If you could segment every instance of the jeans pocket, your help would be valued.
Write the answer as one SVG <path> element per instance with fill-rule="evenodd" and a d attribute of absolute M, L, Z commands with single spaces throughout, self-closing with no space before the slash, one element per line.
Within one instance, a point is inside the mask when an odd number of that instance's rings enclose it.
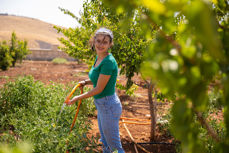
<path fill-rule="evenodd" d="M 95 103 L 99 106 L 104 106 L 106 104 L 106 100 L 104 99 L 95 99 Z"/>
<path fill-rule="evenodd" d="M 113 117 L 118 118 L 121 116 L 122 112 L 122 107 L 120 103 L 118 104 L 114 104 L 110 106 L 111 114 L 112 112 Z"/>

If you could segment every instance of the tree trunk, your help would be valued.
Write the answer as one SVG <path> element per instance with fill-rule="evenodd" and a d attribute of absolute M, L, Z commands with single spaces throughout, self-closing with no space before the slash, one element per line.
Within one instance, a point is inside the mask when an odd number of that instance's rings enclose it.
<path fill-rule="evenodd" d="M 153 99 L 152 94 L 154 86 L 154 83 L 153 85 L 151 80 L 150 82 L 147 82 L 148 88 L 148 99 L 150 108 L 151 122 L 151 132 L 150 137 L 151 141 L 154 141 L 155 140 L 156 124 L 157 115 L 156 106 L 156 98 Z"/>
<path fill-rule="evenodd" d="M 12 67 L 15 67 L 16 61 L 14 58 L 12 62 Z"/>

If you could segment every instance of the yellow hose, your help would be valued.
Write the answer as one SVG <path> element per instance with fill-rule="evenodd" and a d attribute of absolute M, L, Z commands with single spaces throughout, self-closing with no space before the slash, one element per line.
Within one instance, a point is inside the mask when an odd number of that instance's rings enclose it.
<path fill-rule="evenodd" d="M 77 84 L 73 89 L 69 95 L 67 97 L 65 101 L 66 104 L 70 99 L 73 94 L 77 88 L 81 86 L 81 84 Z"/>
<path fill-rule="evenodd" d="M 76 113 L 74 117 L 73 121 L 70 128 L 69 134 L 70 134 L 73 128 L 77 118 L 79 111 L 82 100 L 79 100 L 78 106 L 76 112 Z M 65 102 L 66 104 L 68 102 L 73 94 L 77 88 L 81 86 L 81 84 L 77 84 L 73 89 L 66 99 Z M 81 95 L 83 93 L 83 89 L 81 89 Z M 68 147 L 68 141 L 67 139 L 66 144 Z M 66 153 L 69 153 L 68 149 L 67 151 L 66 149 Z"/>

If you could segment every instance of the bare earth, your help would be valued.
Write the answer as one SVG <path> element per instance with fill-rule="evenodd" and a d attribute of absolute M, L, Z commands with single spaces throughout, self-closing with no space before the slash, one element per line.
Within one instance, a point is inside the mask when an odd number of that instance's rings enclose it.
<path fill-rule="evenodd" d="M 88 78 L 87 69 L 88 69 L 87 65 L 70 62 L 65 64 L 53 64 L 52 62 L 42 61 L 23 61 L 23 64 L 17 64 L 15 68 L 11 68 L 7 71 L 0 71 L 0 88 L 5 84 L 7 80 L 13 80 L 19 76 L 32 75 L 35 80 L 39 80 L 47 84 L 51 82 L 55 82 L 60 83 L 67 84 L 72 81 L 76 82 Z M 139 86 L 133 98 L 125 94 L 124 91 L 117 91 L 122 103 L 123 109 L 122 117 L 134 118 L 145 119 L 149 118 L 149 107 L 147 99 L 147 89 L 140 87 Z M 150 125 L 146 125 L 126 124 L 135 141 L 138 142 L 150 142 Z M 174 145 L 162 144 L 145 144 L 141 146 L 149 151 L 155 153 L 172 153 L 176 152 Z M 123 146 L 126 153 L 134 153 L 135 151 L 133 143 L 123 125 L 120 122 L 120 134 Z M 175 139 L 164 132 L 159 130 L 159 126 L 157 126 L 156 138 L 155 142 L 164 142 L 171 143 Z M 169 112 L 168 111 L 170 104 L 167 102 L 157 104 L 158 114 L 159 117 L 164 114 Z M 96 117 L 91 117 L 92 123 L 92 129 L 89 133 L 89 136 L 93 135 L 98 137 L 99 133 Z M 145 84 L 137 75 L 134 79 L 137 84 Z M 124 76 L 119 76 L 119 83 L 124 85 L 126 80 Z M 138 147 L 138 153 L 142 153 L 144 152 Z M 100 145 L 97 149 L 101 151 Z"/>

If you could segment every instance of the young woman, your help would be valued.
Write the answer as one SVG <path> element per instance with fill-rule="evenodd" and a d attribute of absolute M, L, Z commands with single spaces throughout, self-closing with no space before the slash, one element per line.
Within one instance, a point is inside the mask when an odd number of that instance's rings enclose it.
<path fill-rule="evenodd" d="M 93 84 L 93 89 L 88 92 L 75 97 L 66 104 L 70 105 L 73 104 L 78 100 L 94 96 L 94 102 L 98 112 L 97 116 L 99 129 L 100 130 L 101 138 L 100 140 L 103 144 L 103 153 L 110 153 L 114 151 L 114 150 L 118 150 L 118 153 L 124 153 L 124 151 L 121 144 L 119 132 L 119 121 L 122 111 L 122 107 L 119 99 L 115 92 L 115 88 L 118 71 L 118 67 L 115 59 L 110 52 L 108 53 L 109 48 L 113 46 L 113 32 L 106 28 L 99 28 L 95 33 L 90 42 L 91 46 L 95 50 L 97 54 L 95 62 L 91 69 L 89 73 L 89 79 L 79 82 L 83 86 L 89 84 Z"/>

